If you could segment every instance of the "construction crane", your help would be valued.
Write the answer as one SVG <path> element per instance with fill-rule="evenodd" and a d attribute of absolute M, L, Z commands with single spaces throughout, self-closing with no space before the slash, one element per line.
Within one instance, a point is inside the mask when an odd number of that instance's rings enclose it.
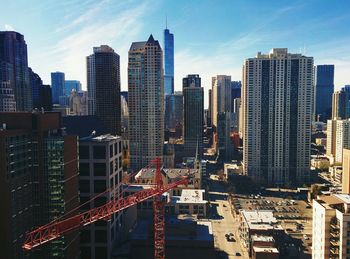
<path fill-rule="evenodd" d="M 25 241 L 22 247 L 25 250 L 31 250 L 31 249 L 58 238 L 69 232 L 91 224 L 99 220 L 105 220 L 110 218 L 114 214 L 153 197 L 154 223 L 154 259 L 165 259 L 165 202 L 162 198 L 162 194 L 180 185 L 188 185 L 188 177 L 183 177 L 172 183 L 165 185 L 163 183 L 161 173 L 161 162 L 160 158 L 156 158 L 150 163 L 156 165 L 155 180 L 155 184 L 151 189 L 146 189 L 117 200 L 112 200 L 105 204 L 99 207 L 91 209 L 83 213 L 60 220 L 56 220 L 44 226 L 42 226 L 26 234 Z"/>

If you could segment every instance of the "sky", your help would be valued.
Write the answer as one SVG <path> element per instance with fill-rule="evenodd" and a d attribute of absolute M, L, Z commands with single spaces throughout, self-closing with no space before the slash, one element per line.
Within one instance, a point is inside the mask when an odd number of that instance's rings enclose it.
<path fill-rule="evenodd" d="M 184 0 L 71 0 L 0 0 L 0 30 L 14 30 L 24 35 L 28 48 L 28 64 L 34 71 L 39 74 L 46 84 L 50 84 L 50 72 L 63 71 L 69 80 L 80 80 L 86 90 L 86 56 L 91 55 L 93 46 L 109 45 L 120 55 L 121 69 L 121 90 L 127 90 L 127 65 L 128 51 L 133 41 L 146 41 L 151 33 L 163 45 L 163 33 L 166 17 L 170 31 L 174 33 L 175 49 L 175 90 L 182 91 L 182 78 L 188 74 L 199 74 L 202 79 L 202 85 L 205 89 L 205 103 L 207 104 L 207 91 L 211 86 L 211 77 L 220 74 L 232 75 L 232 80 L 241 80 L 244 59 L 254 57 L 257 52 L 268 53 L 271 48 L 288 48 L 290 52 L 314 57 L 314 64 L 335 64 L 335 85 L 336 89 L 350 83 L 350 0 L 331 1 L 327 0 L 302 0 L 298 1 L 288 0 Z"/>

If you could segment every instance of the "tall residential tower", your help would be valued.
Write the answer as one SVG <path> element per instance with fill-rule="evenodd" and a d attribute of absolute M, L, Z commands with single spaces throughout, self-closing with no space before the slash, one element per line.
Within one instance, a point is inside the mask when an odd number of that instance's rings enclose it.
<path fill-rule="evenodd" d="M 258 53 L 255 58 L 246 59 L 244 63 L 243 76 L 242 102 L 243 106 L 243 160 L 244 172 L 258 183 L 270 185 L 291 185 L 302 184 L 309 181 L 312 109 L 313 99 L 313 58 L 304 56 L 300 54 L 290 54 L 286 48 L 272 49 L 269 54 Z"/>
<path fill-rule="evenodd" d="M 115 135 L 121 135 L 121 125 L 120 90 L 120 57 L 112 48 L 106 45 L 102 45 L 99 47 L 93 47 L 93 54 L 87 57 L 87 80 L 89 115 L 97 115 L 104 124 L 110 134 Z"/>
<path fill-rule="evenodd" d="M 150 161 L 156 157 L 162 157 L 163 153 L 164 131 L 164 102 L 163 67 L 163 53 L 158 41 L 154 39 L 151 34 L 147 41 L 139 42 L 133 42 L 129 50 L 128 63 L 128 95 L 129 117 L 129 135 L 130 147 L 131 167 L 134 171 L 138 170 L 147 165 Z"/>

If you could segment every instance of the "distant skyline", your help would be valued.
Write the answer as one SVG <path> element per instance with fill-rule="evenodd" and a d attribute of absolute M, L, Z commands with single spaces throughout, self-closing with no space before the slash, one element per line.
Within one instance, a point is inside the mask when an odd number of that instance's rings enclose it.
<path fill-rule="evenodd" d="M 202 79 L 202 86 L 206 92 L 211 86 L 211 77 L 220 74 L 232 75 L 232 80 L 241 80 L 242 66 L 245 58 L 253 57 L 260 51 L 267 54 L 272 48 L 286 47 L 292 53 L 300 53 L 314 57 L 315 64 L 335 64 L 335 89 L 339 89 L 346 84 L 350 84 L 350 23 L 350 3 L 346 0 L 341 0 L 332 2 L 324 0 L 299 1 L 273 0 L 268 3 L 259 0 L 215 1 L 206 0 L 200 1 L 137 0 L 119 1 L 106 0 L 98 1 L 87 0 L 83 2 L 78 0 L 66 1 L 48 1 L 2 0 L 0 12 L 0 30 L 14 30 L 24 35 L 28 48 L 28 64 L 43 80 L 45 84 L 50 83 L 50 73 L 56 71 L 64 72 L 67 80 L 81 80 L 83 89 L 86 89 L 86 58 L 92 51 L 92 47 L 104 44 L 111 46 L 121 57 L 121 90 L 127 90 L 127 60 L 129 47 L 133 41 L 145 41 L 151 33 L 162 44 L 166 15 L 168 19 L 168 27 L 174 35 L 175 49 L 175 92 L 182 89 L 182 78 L 189 74 L 199 74 Z M 205 93 L 205 107 L 207 107 L 208 99 Z"/>

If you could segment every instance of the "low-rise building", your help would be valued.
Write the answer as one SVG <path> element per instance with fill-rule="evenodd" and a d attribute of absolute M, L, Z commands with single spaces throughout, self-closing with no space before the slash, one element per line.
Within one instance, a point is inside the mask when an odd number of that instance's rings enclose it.
<path fill-rule="evenodd" d="M 207 205 L 208 201 L 204 200 L 204 198 L 205 190 L 187 189 L 183 190 L 182 191 L 181 196 L 173 196 L 172 198 L 172 202 L 171 207 L 174 207 L 174 214 L 178 215 L 179 214 L 184 214 L 197 215 L 202 217 L 206 217 Z"/>
<path fill-rule="evenodd" d="M 281 238 L 284 233 L 282 226 L 278 223 L 277 219 L 273 215 L 273 211 L 263 210 L 258 210 L 252 211 L 242 210 L 240 213 L 240 219 L 241 223 L 239 228 L 240 232 L 240 237 L 243 243 L 244 247 L 246 247 L 250 255 L 252 251 L 252 237 L 256 238 L 256 235 L 261 236 L 269 236 L 273 237 L 277 245 Z"/>
<path fill-rule="evenodd" d="M 161 168 L 162 179 L 164 184 L 168 184 L 174 182 L 178 180 L 182 177 L 189 177 L 189 181 L 187 186 L 183 185 L 180 185 L 175 188 L 171 190 L 171 195 L 176 196 L 181 195 L 181 189 L 201 189 L 201 177 L 200 170 L 196 169 L 167 169 Z M 137 173 L 135 177 L 136 183 L 141 184 L 155 184 L 155 178 L 154 176 L 156 169 L 152 168 L 143 168 Z"/>
<path fill-rule="evenodd" d="M 254 245 L 252 255 L 252 259 L 279 259 L 279 252 L 277 248 L 271 247 L 255 247 Z"/>

